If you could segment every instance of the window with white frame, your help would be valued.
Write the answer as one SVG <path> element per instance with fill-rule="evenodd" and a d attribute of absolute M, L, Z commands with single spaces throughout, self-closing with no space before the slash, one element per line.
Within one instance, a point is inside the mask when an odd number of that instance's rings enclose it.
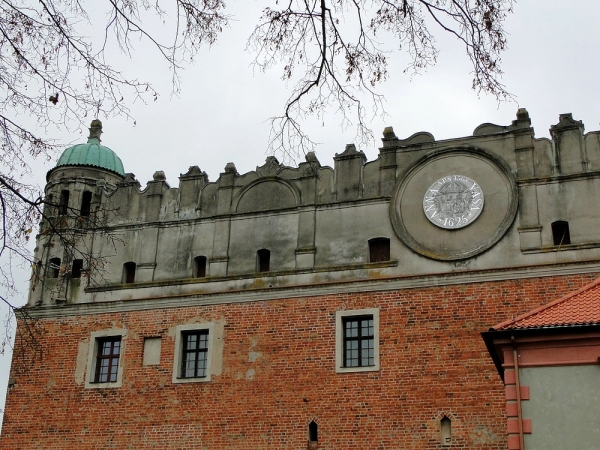
<path fill-rule="evenodd" d="M 336 372 L 352 372 L 379 371 L 379 311 L 376 307 L 367 309 L 336 312 Z"/>
<path fill-rule="evenodd" d="M 211 323 L 199 324 L 181 325 L 176 328 L 175 353 L 172 383 L 204 382 L 211 380 L 211 376 L 214 334 L 214 325 Z"/>
<path fill-rule="evenodd" d="M 111 330 L 105 330 L 91 333 L 90 348 L 88 352 L 88 359 L 85 388 L 112 388 L 121 387 L 122 383 L 123 369 L 123 359 L 124 341 L 127 331 L 122 329 L 115 329 Z"/>

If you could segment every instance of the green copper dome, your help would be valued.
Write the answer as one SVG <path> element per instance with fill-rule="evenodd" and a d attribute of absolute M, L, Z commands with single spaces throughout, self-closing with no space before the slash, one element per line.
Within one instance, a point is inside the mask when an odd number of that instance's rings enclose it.
<path fill-rule="evenodd" d="M 63 166 L 90 166 L 102 168 L 118 174 L 124 177 L 125 173 L 121 159 L 109 148 L 100 144 L 100 135 L 102 132 L 102 123 L 98 120 L 94 120 L 91 125 L 90 132 L 87 143 L 83 144 L 77 144 L 66 149 L 62 154 L 57 162 L 56 167 Z"/>

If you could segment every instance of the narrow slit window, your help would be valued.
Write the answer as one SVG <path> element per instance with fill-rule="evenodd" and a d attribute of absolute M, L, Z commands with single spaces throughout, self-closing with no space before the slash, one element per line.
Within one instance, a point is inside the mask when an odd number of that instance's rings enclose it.
<path fill-rule="evenodd" d="M 58 208 L 58 214 L 61 215 L 67 215 L 69 202 L 70 192 L 67 190 L 62 190 L 61 193 Z"/>
<path fill-rule="evenodd" d="M 446 416 L 445 416 L 441 419 L 440 423 L 441 429 L 441 445 L 444 446 L 449 446 L 452 444 L 451 433 L 451 420 Z"/>
<path fill-rule="evenodd" d="M 84 217 L 88 217 L 90 215 L 91 209 L 92 192 L 88 191 L 84 191 L 82 196 L 82 200 L 80 212 L 80 216 Z"/>
<path fill-rule="evenodd" d="M 270 251 L 267 249 L 262 249 L 257 251 L 257 260 L 258 272 L 268 272 L 270 269 Z"/>
<path fill-rule="evenodd" d="M 368 241 L 369 247 L 369 262 L 382 262 L 390 260 L 390 240 L 386 238 L 375 238 Z"/>
<path fill-rule="evenodd" d="M 61 259 L 59 258 L 52 258 L 49 260 L 49 264 L 47 270 L 47 276 L 50 278 L 58 278 L 60 272 L 61 264 Z"/>
<path fill-rule="evenodd" d="M 83 267 L 83 260 L 81 259 L 75 259 L 73 262 L 71 274 L 72 279 L 73 278 L 81 278 Z"/>
<path fill-rule="evenodd" d="M 559 245 L 566 245 L 571 244 L 570 234 L 569 229 L 569 225 L 567 221 L 556 221 L 551 224 L 554 245 L 558 246 Z"/>
<path fill-rule="evenodd" d="M 311 421 L 308 427 L 308 438 L 309 442 L 318 442 L 318 426 L 316 422 L 315 421 Z"/>
<path fill-rule="evenodd" d="M 136 267 L 136 263 L 134 262 L 128 262 L 123 265 L 123 277 L 122 282 L 128 284 L 134 283 L 135 281 Z"/>
<path fill-rule="evenodd" d="M 207 258 L 204 256 L 198 256 L 194 258 L 194 277 L 201 278 L 205 277 L 206 275 Z"/>

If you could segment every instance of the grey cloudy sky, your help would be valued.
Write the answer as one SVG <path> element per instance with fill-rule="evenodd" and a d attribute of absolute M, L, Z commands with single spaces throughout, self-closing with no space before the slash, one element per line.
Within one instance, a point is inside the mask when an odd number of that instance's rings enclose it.
<path fill-rule="evenodd" d="M 480 124 L 486 121 L 507 126 L 514 118 L 518 107 L 528 108 L 537 137 L 549 137 L 549 126 L 558 122 L 559 113 L 572 112 L 575 119 L 583 120 L 587 131 L 600 130 L 600 28 L 598 24 L 600 5 L 598 1 L 521 0 L 507 21 L 508 49 L 503 56 L 504 84 L 515 97 L 515 102 L 498 103 L 495 98 L 483 95 L 479 98 L 471 88 L 470 63 L 461 46 L 448 35 L 437 34 L 440 53 L 437 65 L 418 77 L 403 73 L 407 59 L 399 54 L 390 62 L 389 79 L 378 90 L 386 96 L 387 118 L 375 117 L 369 123 L 378 141 L 362 148 L 370 161 L 377 157 L 381 134 L 385 126 L 393 126 L 398 137 L 405 138 L 419 131 L 429 131 L 439 140 L 469 135 Z M 170 78 L 167 66 L 141 44 L 131 60 L 123 56 L 115 59 L 131 75 L 154 82 L 161 93 L 158 101 L 145 104 L 137 100 L 131 108 L 137 124 L 122 117 L 100 117 L 104 124 L 103 144 L 114 150 L 121 158 L 127 172 L 134 172 L 143 187 L 156 170 L 164 170 L 171 187 L 178 187 L 178 176 L 192 165 L 198 165 L 215 182 L 227 162 L 234 162 L 241 174 L 265 162 L 270 127 L 268 117 L 280 114 L 288 93 L 277 68 L 265 74 L 253 71 L 251 67 L 252 55 L 245 51 L 245 43 L 266 1 L 245 2 L 230 2 L 229 13 L 236 15 L 230 28 L 225 30 L 214 47 L 200 51 L 195 64 L 182 71 L 182 87 L 179 96 L 170 96 Z M 354 140 L 354 130 L 341 128 L 339 115 L 331 113 L 321 121 L 309 120 L 312 137 L 321 144 L 316 151 L 322 165 L 333 165 L 333 156 Z M 8 375 L 9 355 L 0 356 L 0 409 L 3 405 Z M 33 181 L 43 187 L 46 172 L 57 159 L 33 165 Z M 58 133 L 64 142 L 84 142 L 88 130 L 78 128 Z M 21 271 L 18 279 L 24 301 L 26 297 L 28 271 Z"/>

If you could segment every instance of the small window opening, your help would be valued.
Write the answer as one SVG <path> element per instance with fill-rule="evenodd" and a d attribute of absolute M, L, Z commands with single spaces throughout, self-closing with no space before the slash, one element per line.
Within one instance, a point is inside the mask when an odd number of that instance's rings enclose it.
<path fill-rule="evenodd" d="M 444 446 L 450 446 L 451 444 L 451 420 L 446 416 L 445 416 L 441 419 L 440 423 L 441 427 L 441 445 Z"/>
<path fill-rule="evenodd" d="M 317 442 L 318 440 L 318 426 L 316 422 L 315 421 L 311 421 L 308 427 L 309 439 L 310 442 Z"/>
<path fill-rule="evenodd" d="M 571 244 L 569 228 L 568 222 L 564 221 L 556 221 L 551 224 L 552 229 L 553 239 L 554 245 L 566 245 Z"/>
<path fill-rule="evenodd" d="M 50 278 L 58 278 L 60 272 L 61 264 L 61 259 L 59 258 L 52 258 L 49 260 L 49 264 L 47 272 L 47 276 Z"/>
<path fill-rule="evenodd" d="M 135 283 L 136 263 L 134 262 L 128 262 L 123 265 L 123 277 L 122 282 L 128 284 Z"/>
<path fill-rule="evenodd" d="M 204 256 L 198 256 L 194 258 L 194 277 L 201 278 L 205 277 L 206 276 L 206 272 L 207 258 Z"/>
<path fill-rule="evenodd" d="M 312 421 L 311 421 L 308 427 L 308 450 L 317 450 L 318 448 L 318 426 L 316 422 Z"/>
<path fill-rule="evenodd" d="M 80 212 L 80 216 L 84 217 L 88 217 L 90 215 L 91 209 L 92 192 L 88 191 L 84 191 L 82 196 L 82 200 Z"/>
<path fill-rule="evenodd" d="M 81 259 L 75 259 L 73 262 L 71 274 L 72 279 L 73 278 L 81 278 L 83 266 L 83 260 Z"/>
<path fill-rule="evenodd" d="M 270 269 L 270 251 L 267 249 L 262 249 L 257 251 L 258 271 L 261 272 L 268 272 Z"/>
<path fill-rule="evenodd" d="M 381 262 L 390 260 L 390 240 L 386 238 L 375 238 L 368 241 L 369 247 L 369 262 Z"/>
<path fill-rule="evenodd" d="M 61 215 L 67 215 L 68 209 L 69 200 L 70 192 L 67 190 L 62 190 L 61 193 L 58 208 L 58 214 Z"/>

